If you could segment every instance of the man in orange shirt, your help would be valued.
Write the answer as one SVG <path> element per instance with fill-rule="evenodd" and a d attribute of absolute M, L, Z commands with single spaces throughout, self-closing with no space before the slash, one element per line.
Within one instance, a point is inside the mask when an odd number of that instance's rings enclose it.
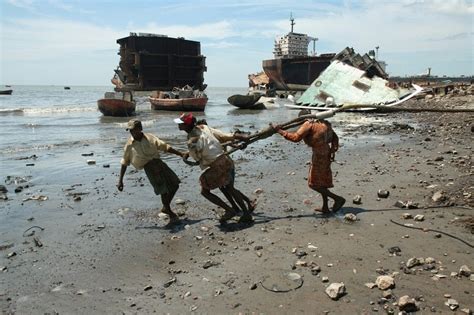
<path fill-rule="evenodd" d="M 313 150 L 311 165 L 308 178 L 308 186 L 319 193 L 320 193 L 323 199 L 323 205 L 321 209 L 314 209 L 326 214 L 330 212 L 328 205 L 328 196 L 334 200 L 332 211 L 335 212 L 342 208 L 345 202 L 344 198 L 331 192 L 329 189 L 333 187 L 333 183 L 332 174 L 330 166 L 332 161 L 334 161 L 335 153 L 339 147 L 339 139 L 328 121 L 308 119 L 300 127 L 296 132 L 292 133 L 284 130 L 278 125 L 271 124 L 274 129 L 287 140 L 294 142 L 298 142 L 302 140 Z M 310 111 L 303 111 L 298 116 L 310 114 Z"/>

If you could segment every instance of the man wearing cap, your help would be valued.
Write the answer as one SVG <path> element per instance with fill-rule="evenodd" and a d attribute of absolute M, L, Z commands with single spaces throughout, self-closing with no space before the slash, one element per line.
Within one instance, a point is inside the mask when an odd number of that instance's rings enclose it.
<path fill-rule="evenodd" d="M 201 193 L 208 200 L 225 210 L 224 215 L 220 218 L 220 222 L 223 223 L 235 216 L 239 210 L 243 212 L 239 222 L 248 222 L 252 221 L 251 213 L 254 209 L 255 205 L 248 197 L 234 187 L 235 168 L 232 159 L 226 155 L 221 143 L 234 140 L 248 140 L 248 136 L 236 133 L 235 134 L 225 133 L 217 129 L 211 128 L 205 124 L 196 124 L 196 118 L 190 113 L 184 114 L 177 118 L 173 121 L 178 124 L 179 129 L 187 132 L 189 155 L 198 162 L 200 167 L 203 171 L 200 177 Z M 230 206 L 210 190 L 219 188 L 232 206 Z"/>
<path fill-rule="evenodd" d="M 178 217 L 171 209 L 170 203 L 179 187 L 180 181 L 175 173 L 160 158 L 160 151 L 172 153 L 184 158 L 186 154 L 176 150 L 159 138 L 149 133 L 143 133 L 143 128 L 140 120 L 133 119 L 128 122 L 126 130 L 130 132 L 131 136 L 125 145 L 123 157 L 121 161 L 121 167 L 119 180 L 117 186 L 119 191 L 123 191 L 123 178 L 127 168 L 131 164 L 138 170 L 144 169 L 147 176 L 154 189 L 155 195 L 161 195 L 161 199 L 163 206 L 161 212 L 167 214 L 170 219 L 170 225 L 179 221 Z"/>

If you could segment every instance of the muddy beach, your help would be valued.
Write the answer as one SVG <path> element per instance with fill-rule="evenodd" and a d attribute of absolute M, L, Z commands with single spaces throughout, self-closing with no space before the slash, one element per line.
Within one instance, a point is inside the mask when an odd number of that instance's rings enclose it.
<path fill-rule="evenodd" d="M 144 173 L 129 170 L 126 175 L 124 192 L 118 192 L 115 187 L 119 171 L 120 145 L 109 149 L 117 160 L 100 159 L 102 150 L 92 145 L 70 153 L 77 156 L 90 152 L 95 154 L 81 158 L 97 160 L 93 170 L 78 174 L 59 174 L 55 185 L 25 187 L 16 194 L 14 180 L 6 180 L 7 200 L 1 200 L 0 279 L 0 308 L 3 313 L 32 314 L 44 313 L 203 314 L 352 314 L 395 313 L 417 309 L 420 313 L 461 314 L 474 310 L 473 267 L 473 201 L 472 152 L 474 116 L 470 113 L 453 114 L 431 113 L 364 114 L 373 118 L 366 125 L 363 115 L 354 113 L 335 117 L 332 121 L 340 137 L 342 146 L 332 167 L 335 178 L 335 192 L 347 198 L 345 206 L 335 215 L 323 216 L 312 211 L 322 203 L 320 197 L 308 188 L 306 180 L 311 151 L 302 143 L 293 144 L 276 135 L 233 155 L 237 172 L 236 187 L 258 200 L 254 225 L 242 225 L 232 221 L 225 227 L 220 226 L 214 212 L 219 211 L 197 193 L 199 170 L 185 165 L 177 158 L 167 161 L 183 182 L 173 202 L 174 209 L 181 215 L 182 224 L 170 229 L 165 226 L 167 219 L 158 215 L 159 198 L 155 197 Z M 409 101 L 405 106 L 462 107 L 473 108 L 473 95 Z M 325 291 L 332 283 L 344 283 L 344 290 L 331 299 Z M 358 115 L 362 115 L 360 124 L 346 123 Z M 252 122 L 246 121 L 239 128 L 251 130 Z M 16 160 L 11 163 L 37 163 L 30 160 Z M 378 195 L 380 189 L 386 191 L 389 196 Z"/>

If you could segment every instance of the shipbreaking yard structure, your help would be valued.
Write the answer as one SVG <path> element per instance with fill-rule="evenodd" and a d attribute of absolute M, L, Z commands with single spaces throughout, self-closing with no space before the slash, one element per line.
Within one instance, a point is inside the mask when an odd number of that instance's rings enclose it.
<path fill-rule="evenodd" d="M 120 57 L 119 68 L 115 70 L 116 75 L 112 81 L 116 86 L 116 91 L 151 91 L 155 90 L 170 91 L 176 87 L 183 87 L 188 85 L 198 90 L 204 90 L 206 86 L 204 83 L 204 73 L 207 69 L 205 63 L 205 57 L 201 53 L 201 49 L 200 42 L 187 40 L 181 37 L 173 38 L 162 35 L 143 33 L 130 33 L 130 36 L 116 40 L 120 47 L 119 53 Z"/>

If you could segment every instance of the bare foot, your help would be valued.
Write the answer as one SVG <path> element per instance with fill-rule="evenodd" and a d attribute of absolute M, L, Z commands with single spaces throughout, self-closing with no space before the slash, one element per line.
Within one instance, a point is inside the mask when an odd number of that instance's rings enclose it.
<path fill-rule="evenodd" d="M 315 213 L 316 212 L 319 212 L 325 214 L 329 213 L 330 212 L 328 208 L 314 208 Z"/>
<path fill-rule="evenodd" d="M 345 198 L 341 197 L 340 197 L 336 199 L 335 200 L 332 210 L 333 212 L 337 212 L 338 211 L 342 208 L 346 201 Z"/>
<path fill-rule="evenodd" d="M 239 220 L 238 222 L 241 223 L 249 223 L 253 222 L 253 219 L 251 215 L 249 214 L 251 213 L 247 213 L 243 215 L 242 215 Z"/>
<path fill-rule="evenodd" d="M 252 213 L 255 209 L 257 205 L 257 200 L 255 199 L 253 200 L 251 200 L 248 204 L 248 208 L 250 213 Z"/>
<path fill-rule="evenodd" d="M 227 211 L 220 217 L 219 222 L 222 224 L 226 223 L 226 221 L 232 218 L 236 215 L 236 212 L 234 211 Z"/>

